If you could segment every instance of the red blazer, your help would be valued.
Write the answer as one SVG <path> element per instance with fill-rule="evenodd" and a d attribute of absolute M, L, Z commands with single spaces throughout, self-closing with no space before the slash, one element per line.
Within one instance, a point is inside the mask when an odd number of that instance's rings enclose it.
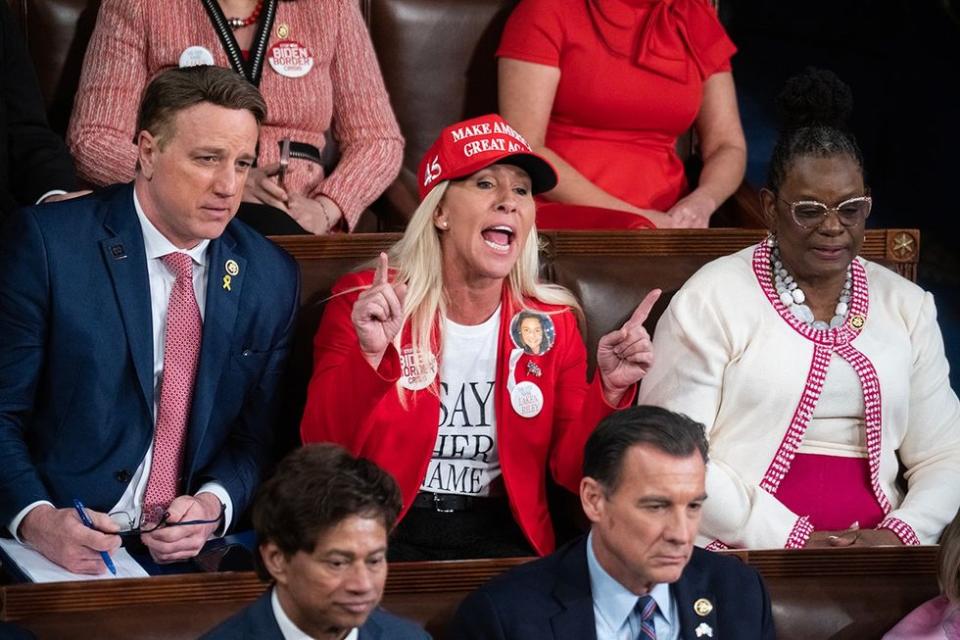
<path fill-rule="evenodd" d="M 587 437 L 599 421 L 614 410 L 604 399 L 598 375 L 592 385 L 586 382 L 586 353 L 574 314 L 568 309 L 527 300 L 528 307 L 552 314 L 556 338 L 552 349 L 540 356 L 522 355 L 514 370 L 517 384 L 527 379 L 541 387 L 545 401 L 539 414 L 527 419 L 514 412 L 506 386 L 509 375 L 509 355 L 514 346 L 510 336 L 510 321 L 519 310 L 504 286 L 494 399 L 497 439 L 501 468 L 513 516 L 538 554 L 545 555 L 555 550 L 555 537 L 547 506 L 545 466 L 559 484 L 576 493 L 581 477 L 583 448 Z M 301 427 L 303 442 L 338 442 L 356 455 L 372 460 L 394 475 L 402 491 L 405 514 L 422 484 L 437 437 L 440 407 L 439 397 L 429 388 L 419 391 L 406 391 L 406 406 L 402 405 L 396 389 L 402 368 L 397 350 L 391 344 L 376 372 L 362 357 L 350 314 L 361 289 L 372 283 L 372 271 L 346 275 L 336 283 L 314 341 L 314 368 Z M 526 363 L 531 360 L 539 367 L 540 376 L 531 374 Z M 409 327 L 404 327 L 402 346 L 410 344 Z M 625 394 L 620 406 L 630 405 L 634 393 Z"/>

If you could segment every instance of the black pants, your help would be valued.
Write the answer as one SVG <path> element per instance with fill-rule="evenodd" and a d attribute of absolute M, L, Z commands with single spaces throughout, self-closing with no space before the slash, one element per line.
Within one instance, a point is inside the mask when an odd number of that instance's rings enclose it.
<path fill-rule="evenodd" d="M 523 557 L 536 555 L 512 516 L 506 498 L 484 498 L 478 500 L 481 504 L 469 510 L 449 513 L 441 513 L 429 508 L 411 508 L 392 534 L 388 554 L 389 562 L 404 561 L 447 560 L 507 557 Z"/>
<path fill-rule="evenodd" d="M 302 235 L 308 233 L 287 214 L 281 210 L 265 204 L 242 202 L 238 210 L 237 218 L 264 235 Z"/>

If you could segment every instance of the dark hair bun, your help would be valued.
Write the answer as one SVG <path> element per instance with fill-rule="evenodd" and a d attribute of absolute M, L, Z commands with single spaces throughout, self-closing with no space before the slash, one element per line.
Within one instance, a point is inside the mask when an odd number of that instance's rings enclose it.
<path fill-rule="evenodd" d="M 847 129 L 847 122 L 852 112 L 853 102 L 851 89 L 832 71 L 808 67 L 803 72 L 790 78 L 778 96 L 775 103 L 784 131 L 807 126 L 828 126 L 843 130 Z"/>

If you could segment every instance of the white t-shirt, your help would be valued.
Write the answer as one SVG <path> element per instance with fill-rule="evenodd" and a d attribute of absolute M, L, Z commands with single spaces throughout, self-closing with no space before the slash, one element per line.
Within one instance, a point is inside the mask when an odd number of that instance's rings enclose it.
<path fill-rule="evenodd" d="M 491 483 L 501 475 L 496 439 L 496 419 L 494 405 L 497 353 L 497 346 L 501 317 L 499 306 L 492 316 L 482 324 L 470 326 L 460 325 L 446 318 L 443 325 L 443 342 L 440 369 L 440 409 L 438 434 L 431 460 L 421 487 L 424 491 L 488 497 Z"/>

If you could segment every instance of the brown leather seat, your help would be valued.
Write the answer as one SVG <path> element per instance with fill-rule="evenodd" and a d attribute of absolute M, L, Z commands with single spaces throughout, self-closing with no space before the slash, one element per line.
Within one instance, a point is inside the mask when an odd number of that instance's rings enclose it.
<path fill-rule="evenodd" d="M 51 127 L 63 136 L 67 127 L 87 45 L 96 21 L 96 15 L 100 4 L 99 0 L 8 0 L 10 6 L 20 20 L 48 110 Z"/>
<path fill-rule="evenodd" d="M 497 111 L 497 82 L 495 53 L 504 24 L 517 0 L 360 0 L 367 21 L 393 107 L 406 141 L 401 173 L 380 204 L 399 219 L 407 220 L 418 203 L 416 176 L 419 161 L 443 127 L 463 119 Z"/>

